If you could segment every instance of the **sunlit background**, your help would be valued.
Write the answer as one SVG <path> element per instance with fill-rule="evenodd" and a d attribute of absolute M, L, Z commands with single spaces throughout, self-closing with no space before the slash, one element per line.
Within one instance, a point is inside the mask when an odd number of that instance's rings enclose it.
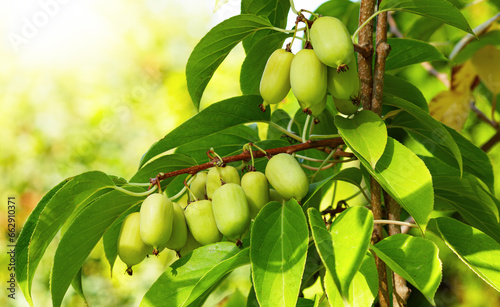
<path fill-rule="evenodd" d="M 4 205 L 8 196 L 15 196 L 17 206 L 16 219 L 18 231 L 36 204 L 47 191 L 65 178 L 93 169 L 128 178 L 135 174 L 140 158 L 152 144 L 195 113 L 186 86 L 184 71 L 186 62 L 193 47 L 209 29 L 221 21 L 239 13 L 240 1 L 191 0 L 103 1 L 38 0 L 12 1 L 2 0 L 0 4 L 0 172 L 1 201 Z M 91 306 L 137 306 L 143 295 L 168 263 L 174 260 L 174 255 L 164 253 L 160 260 L 139 265 L 133 278 L 124 275 L 125 265 L 118 260 L 111 279 L 102 246 L 98 245 L 84 266 L 84 288 Z M 239 45 L 228 57 L 209 84 L 202 100 L 202 108 L 213 102 L 241 94 L 238 82 L 239 70 L 244 54 Z M 230 281 L 223 283 L 206 304 L 212 307 L 229 296 L 237 303 L 239 297 L 245 299 L 250 288 L 248 266 L 235 271 Z M 54 251 L 54 241 L 41 263 L 35 279 L 33 294 L 36 306 L 50 306 L 49 281 L 51 258 Z M 458 284 L 460 291 L 467 293 L 466 299 L 484 302 L 485 284 L 458 262 L 454 266 L 467 280 L 468 285 Z M 0 306 L 27 306 L 26 301 L 18 288 L 15 301 L 6 298 L 6 291 L 2 291 Z M 66 306 L 84 305 L 71 288 L 63 301 Z M 296 7 L 314 10 L 323 0 L 295 1 Z M 0 280 L 7 281 L 7 253 L 1 252 Z M 0 225 L 6 230 L 5 205 L 0 210 Z M 441 88 L 434 88 L 433 84 L 424 93 L 428 99 Z M 460 294 L 453 289 L 449 294 L 455 303 Z M 0 243 L 6 247 L 5 236 Z M 290 25 L 295 18 L 290 16 Z"/>

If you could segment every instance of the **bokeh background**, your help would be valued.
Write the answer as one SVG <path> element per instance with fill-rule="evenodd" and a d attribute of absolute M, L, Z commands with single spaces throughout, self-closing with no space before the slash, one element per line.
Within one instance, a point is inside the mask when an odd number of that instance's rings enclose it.
<path fill-rule="evenodd" d="M 0 5 L 0 198 L 1 251 L 6 246 L 7 222 L 6 209 L 8 196 L 14 196 L 16 201 L 16 229 L 18 233 L 27 217 L 44 193 L 65 178 L 90 170 L 99 170 L 129 179 L 136 171 L 140 158 L 152 144 L 195 113 L 186 86 L 184 71 L 189 54 L 201 37 L 212 27 L 223 20 L 239 13 L 240 0 L 191 0 L 101 1 L 37 0 L 13 1 L 1 0 Z M 144 293 L 168 264 L 175 259 L 175 255 L 164 253 L 160 259 L 138 265 L 133 278 L 124 275 L 125 265 L 119 261 L 110 278 L 110 269 L 100 244 L 92 253 L 84 267 L 84 289 L 91 306 L 137 306 Z M 468 269 L 449 253 L 443 252 L 440 256 L 447 265 L 444 269 L 446 278 L 437 300 L 444 306 L 494 306 L 499 300 L 498 294 Z M 240 66 L 244 56 L 243 49 L 239 45 L 228 57 L 209 83 L 202 100 L 202 106 L 240 94 L 238 79 Z M 235 271 L 207 301 L 207 306 L 241 306 L 250 290 L 249 267 L 244 267 Z M 50 306 L 49 275 L 56 238 L 43 259 L 36 276 L 33 294 L 36 306 Z M 424 94 L 429 100 L 444 87 L 418 65 L 401 75 L 422 87 Z M 491 130 L 471 116 L 463 133 L 479 146 L 491 136 Z M 483 1 L 464 11 L 472 26 L 480 25 L 496 8 Z M 2 281 L 0 306 L 28 306 L 18 288 L 15 301 L 7 298 L 6 283 Z M 500 175 L 500 149 L 498 144 L 490 153 L 496 176 Z M 81 306 L 84 302 L 70 289 L 64 301 L 64 306 Z M 324 0 L 294 1 L 297 8 L 316 9 Z M 478 106 L 488 114 L 488 94 L 478 89 Z M 1 252 L 0 280 L 6 281 L 8 254 Z M 449 32 L 457 40 L 464 33 Z M 450 42 L 442 48 L 453 48 Z M 500 190 L 497 179 L 496 191 Z"/>

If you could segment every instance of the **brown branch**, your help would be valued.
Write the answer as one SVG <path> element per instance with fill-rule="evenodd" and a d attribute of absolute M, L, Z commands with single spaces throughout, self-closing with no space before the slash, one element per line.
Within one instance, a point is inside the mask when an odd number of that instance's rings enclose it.
<path fill-rule="evenodd" d="M 406 302 L 410 294 L 410 289 L 407 287 L 406 280 L 399 275 L 393 272 L 392 274 L 393 286 L 393 307 L 399 307 L 406 306 Z M 384 198 L 386 207 L 388 212 L 388 216 L 389 220 L 400 221 L 401 207 L 388 193 L 384 192 Z M 388 232 L 390 236 L 401 233 L 401 225 L 388 224 Z"/>
<path fill-rule="evenodd" d="M 358 71 L 360 79 L 361 90 L 360 91 L 360 98 L 364 109 L 371 110 L 372 85 L 373 81 L 372 70 L 372 52 L 368 57 L 360 53 L 361 56 L 358 56 Z M 358 43 L 360 47 L 369 50 L 373 50 L 373 20 L 360 30 L 358 37 Z M 359 25 L 361 25 L 374 13 L 376 0 L 362 0 L 360 6 L 360 10 Z"/>
<path fill-rule="evenodd" d="M 478 118 L 482 120 L 488 124 L 496 130 L 497 130 L 500 128 L 498 123 L 493 122 L 492 120 L 485 115 L 482 111 L 477 108 L 474 101 L 471 101 L 470 108 L 474 111 L 478 117 Z"/>
<path fill-rule="evenodd" d="M 494 146 L 499 142 L 500 142 L 500 129 L 497 133 L 484 144 L 481 147 L 481 149 L 485 152 L 487 152 Z"/>
<path fill-rule="evenodd" d="M 289 146 L 274 148 L 266 150 L 266 153 L 258 150 L 252 152 L 254 158 L 260 158 L 266 156 L 272 156 L 281 153 L 286 153 L 290 154 L 296 152 L 314 148 L 319 148 L 328 147 L 333 149 L 342 144 L 345 144 L 341 137 L 336 138 L 326 139 L 315 141 L 307 141 L 307 142 Z M 151 185 L 158 184 L 159 181 L 183 174 L 190 174 L 194 175 L 200 171 L 207 169 L 214 166 L 214 165 L 218 160 L 217 158 L 209 162 L 191 167 L 166 173 L 159 173 L 155 178 L 151 178 L 150 181 Z M 228 163 L 238 161 L 251 161 L 251 156 L 249 151 L 245 150 L 240 154 L 222 158 L 222 163 Z"/>
<path fill-rule="evenodd" d="M 366 58 L 372 56 L 373 54 L 373 46 L 371 45 L 367 46 L 363 46 L 363 47 L 357 44 L 353 44 L 354 50 L 356 52 L 357 52 Z"/>
<path fill-rule="evenodd" d="M 371 105 L 371 110 L 380 116 L 382 109 L 383 87 L 384 82 L 385 70 L 386 59 L 391 49 L 387 42 L 387 11 L 378 15 L 377 19 L 376 40 L 377 47 L 376 48 L 373 90 Z"/>

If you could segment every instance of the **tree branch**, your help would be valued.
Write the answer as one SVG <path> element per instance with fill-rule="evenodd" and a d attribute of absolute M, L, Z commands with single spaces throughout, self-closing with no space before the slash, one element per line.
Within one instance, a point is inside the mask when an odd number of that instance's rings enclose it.
<path fill-rule="evenodd" d="M 376 48 L 374 76 L 373 87 L 373 94 L 371 104 L 371 110 L 380 116 L 382 107 L 383 88 L 385 72 L 385 67 L 386 59 L 391 49 L 387 42 L 387 11 L 378 15 L 377 19 L 376 40 L 377 47 Z"/>
<path fill-rule="evenodd" d="M 360 94 L 361 101 L 364 109 L 371 110 L 372 85 L 373 81 L 372 72 L 372 62 L 373 52 L 370 52 L 369 56 L 367 56 L 362 53 L 358 57 L 358 71 L 360 78 L 360 83 L 361 87 Z M 373 50 L 373 22 L 370 22 L 360 30 L 358 37 L 358 45 L 362 48 L 368 50 Z M 374 13 L 376 0 L 362 0 L 360 6 L 360 10 L 359 25 L 361 25 Z"/>
<path fill-rule="evenodd" d="M 290 154 L 299 151 L 315 148 L 321 149 L 327 147 L 333 149 L 345 142 L 339 137 L 338 138 L 334 138 L 315 141 L 307 141 L 307 142 L 289 146 L 274 148 L 266 150 L 266 153 L 258 150 L 252 152 L 254 158 L 260 158 L 265 156 L 269 157 L 281 153 L 286 153 Z M 166 173 L 160 173 L 155 177 L 150 179 L 150 184 L 154 185 L 165 179 L 177 176 L 183 174 L 190 174 L 194 175 L 200 171 L 213 167 L 215 163 L 220 160 L 217 158 L 209 162 L 191 167 Z M 222 158 L 222 163 L 228 163 L 238 161 L 250 161 L 251 159 L 250 151 L 245 150 L 240 154 Z"/>

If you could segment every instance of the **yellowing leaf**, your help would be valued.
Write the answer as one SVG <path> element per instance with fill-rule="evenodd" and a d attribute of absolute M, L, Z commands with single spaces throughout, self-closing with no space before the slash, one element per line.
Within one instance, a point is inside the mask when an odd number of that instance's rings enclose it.
<path fill-rule="evenodd" d="M 441 122 L 458 131 L 461 130 L 468 116 L 470 105 L 470 91 L 465 93 L 461 93 L 451 90 L 444 91 L 436 95 L 429 104 L 429 110 L 432 117 Z"/>
<path fill-rule="evenodd" d="M 500 92 L 500 50 L 496 46 L 490 45 L 486 45 L 477 51 L 473 56 L 471 60 L 481 80 L 485 85 L 494 95 L 498 95 Z"/>
<path fill-rule="evenodd" d="M 452 70 L 451 81 L 451 90 L 455 92 L 467 94 L 467 96 L 470 92 L 475 79 L 477 74 L 471 61 L 467 61 L 460 65 L 454 66 Z"/>

